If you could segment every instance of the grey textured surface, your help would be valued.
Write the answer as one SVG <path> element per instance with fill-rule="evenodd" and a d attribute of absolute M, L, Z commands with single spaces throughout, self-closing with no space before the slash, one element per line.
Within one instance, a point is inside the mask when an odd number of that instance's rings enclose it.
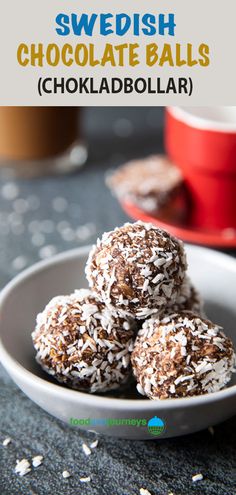
<path fill-rule="evenodd" d="M 94 438 L 93 434 L 82 433 L 59 422 L 33 404 L 13 383 L 1 367 L 0 369 L 0 495 L 62 495 L 91 495 L 138 495 L 141 487 L 147 488 L 153 495 L 167 495 L 170 491 L 177 495 L 236 495 L 236 417 L 216 427 L 214 437 L 207 431 L 186 437 L 166 441 L 134 442 L 101 437 L 98 446 L 87 458 L 81 448 L 83 441 L 89 444 Z M 93 242 L 102 232 L 122 223 L 127 219 L 104 185 L 104 175 L 108 168 L 112 168 L 127 158 L 144 155 L 162 149 L 162 112 L 158 109 L 91 109 L 86 113 L 86 129 L 89 135 L 90 158 L 84 169 L 74 176 L 43 178 L 35 180 L 16 180 L 9 178 L 0 178 L 0 273 L 2 286 L 21 269 L 50 254 Z M 29 458 L 41 453 L 44 457 L 44 463 L 23 478 L 14 474 L 16 459 Z M 192 484 L 192 475 L 200 472 L 204 475 L 204 481 Z M 6 448 L 1 445 L 2 441 L 9 435 L 13 440 Z M 91 476 L 91 482 L 82 484 L 78 479 L 84 476 Z M 67 479 L 62 479 L 62 472 L 65 468 L 73 475 Z"/>

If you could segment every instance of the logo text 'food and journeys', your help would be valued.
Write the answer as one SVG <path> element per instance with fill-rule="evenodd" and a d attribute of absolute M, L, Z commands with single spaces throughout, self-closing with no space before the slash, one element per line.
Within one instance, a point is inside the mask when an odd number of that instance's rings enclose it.
<path fill-rule="evenodd" d="M 156 416 L 149 420 L 145 419 L 133 418 L 80 418 L 82 419 L 76 418 L 70 418 L 69 424 L 72 426 L 90 426 L 88 427 L 103 426 L 112 427 L 117 426 L 142 427 L 147 427 L 150 434 L 156 436 L 160 436 L 164 432 L 165 428 L 165 424 L 164 420 Z"/>

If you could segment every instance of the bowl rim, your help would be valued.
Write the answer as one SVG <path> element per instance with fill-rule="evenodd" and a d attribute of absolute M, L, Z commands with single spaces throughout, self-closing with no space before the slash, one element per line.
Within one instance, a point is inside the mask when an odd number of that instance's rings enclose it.
<path fill-rule="evenodd" d="M 125 399 L 91 394 L 82 392 L 64 387 L 59 384 L 50 382 L 43 378 L 39 377 L 32 372 L 28 370 L 14 358 L 10 354 L 5 347 L 0 336 L 0 360 L 4 368 L 8 371 L 11 376 L 18 376 L 20 380 L 26 382 L 30 385 L 35 384 L 41 390 L 49 392 L 58 398 L 62 395 L 66 398 L 75 402 L 99 406 L 104 409 L 115 409 L 126 409 L 140 411 L 152 411 L 156 409 L 162 410 L 196 406 L 217 401 L 236 396 L 236 384 L 219 391 L 203 395 L 185 398 L 177 398 L 161 400 L 136 399 Z M 36 263 L 24 270 L 13 278 L 2 290 L 0 294 L 0 313 L 2 306 L 10 293 L 14 289 L 27 279 L 49 267 L 74 258 L 74 259 L 88 254 L 91 246 L 84 246 L 65 251 L 42 261 Z M 236 271 L 236 260 L 228 255 L 203 247 L 190 245 L 186 248 L 195 251 L 204 251 L 208 256 L 221 257 L 226 263 L 235 264 Z"/>
<path fill-rule="evenodd" d="M 188 111 L 188 108 L 194 109 L 194 107 L 172 106 L 168 106 L 167 111 L 173 118 L 185 124 L 190 127 L 204 131 L 209 131 L 223 133 L 229 133 L 233 135 L 236 134 L 236 123 L 228 122 L 223 122 L 219 120 L 215 120 L 194 114 L 194 111 Z"/>

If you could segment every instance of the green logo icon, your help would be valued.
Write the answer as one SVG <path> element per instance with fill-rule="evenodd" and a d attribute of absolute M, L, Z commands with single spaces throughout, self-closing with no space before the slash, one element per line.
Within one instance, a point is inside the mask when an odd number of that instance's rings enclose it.
<path fill-rule="evenodd" d="M 165 422 L 160 418 L 156 416 L 155 416 L 148 421 L 148 429 L 149 433 L 155 436 L 158 436 L 162 434 L 165 429 Z"/>

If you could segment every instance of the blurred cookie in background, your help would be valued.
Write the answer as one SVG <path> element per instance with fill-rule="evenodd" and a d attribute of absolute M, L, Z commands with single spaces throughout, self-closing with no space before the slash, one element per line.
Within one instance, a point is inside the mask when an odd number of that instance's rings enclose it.
<path fill-rule="evenodd" d="M 162 211 L 184 189 L 183 182 L 183 178 L 180 170 L 164 155 L 153 155 L 146 158 L 137 160 L 133 160 L 120 167 L 106 178 L 106 183 L 116 197 L 121 201 L 133 204 L 148 213 L 158 213 Z"/>

